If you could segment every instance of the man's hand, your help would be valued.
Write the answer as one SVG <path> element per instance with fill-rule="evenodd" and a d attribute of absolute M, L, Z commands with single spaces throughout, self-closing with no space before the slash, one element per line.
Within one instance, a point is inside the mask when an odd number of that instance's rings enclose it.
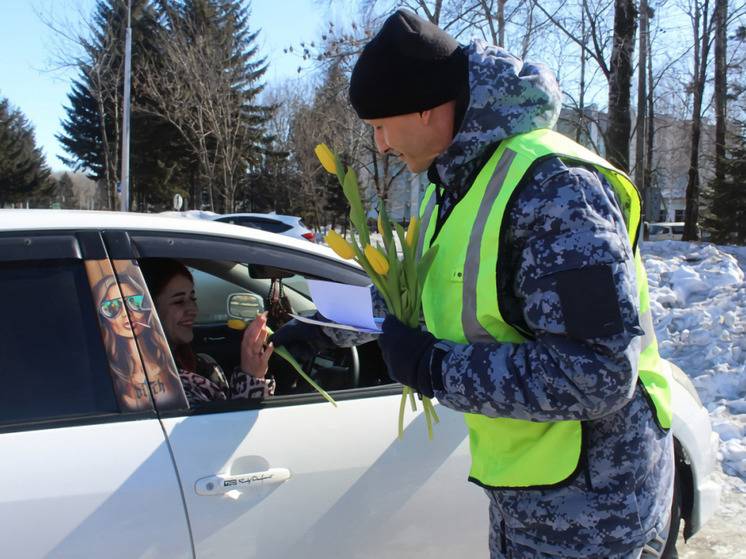
<path fill-rule="evenodd" d="M 433 381 L 430 366 L 435 344 L 439 341 L 428 332 L 406 326 L 394 316 L 389 313 L 382 326 L 382 333 L 378 339 L 383 358 L 387 366 L 390 377 L 394 380 L 412 388 L 424 396 L 430 398 L 434 398 Z M 436 384 L 442 384 L 440 380 L 436 378 Z M 442 375 L 438 369 L 434 374 Z"/>

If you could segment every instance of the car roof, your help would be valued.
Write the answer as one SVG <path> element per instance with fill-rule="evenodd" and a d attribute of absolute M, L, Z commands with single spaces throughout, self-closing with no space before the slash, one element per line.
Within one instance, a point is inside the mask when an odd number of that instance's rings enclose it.
<path fill-rule="evenodd" d="M 287 246 L 350 264 L 357 267 L 356 263 L 342 259 L 328 247 L 303 240 L 246 227 L 209 220 L 183 218 L 159 214 L 149 214 L 133 212 L 108 212 L 83 210 L 0 209 L 0 233 L 7 232 L 105 230 L 156 231 L 167 233 L 190 233 L 234 238 L 268 243 L 279 246 Z"/>

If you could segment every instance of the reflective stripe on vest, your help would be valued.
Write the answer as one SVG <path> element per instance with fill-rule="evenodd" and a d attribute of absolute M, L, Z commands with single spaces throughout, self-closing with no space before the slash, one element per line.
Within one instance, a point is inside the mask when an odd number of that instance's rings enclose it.
<path fill-rule="evenodd" d="M 502 220 L 511 197 L 524 175 L 538 159 L 553 155 L 592 165 L 604 175 L 615 190 L 621 204 L 632 246 L 637 235 L 641 218 L 639 195 L 626 175 L 595 154 L 557 133 L 547 130 L 539 130 L 509 138 L 502 142 L 465 195 L 451 211 L 434 242 L 441 247 L 425 281 L 422 300 L 423 312 L 428 329 L 437 337 L 460 343 L 491 342 L 495 341 L 520 343 L 526 340 L 519 332 L 503 320 L 499 307 L 496 276 Z M 536 422 L 465 414 L 469 428 L 472 464 L 470 479 L 488 487 L 520 487 L 553 485 L 571 476 L 578 466 L 582 447 L 582 430 L 580 421 Z M 668 368 L 661 365 L 649 310 L 647 281 L 640 257 L 636 251 L 635 258 L 640 300 L 640 319 L 645 332 L 639 364 L 639 377 L 655 409 L 658 421 L 663 428 L 670 428 L 670 392 Z M 422 219 L 420 252 L 431 245 L 438 213 L 434 185 L 430 185 L 420 208 Z"/>

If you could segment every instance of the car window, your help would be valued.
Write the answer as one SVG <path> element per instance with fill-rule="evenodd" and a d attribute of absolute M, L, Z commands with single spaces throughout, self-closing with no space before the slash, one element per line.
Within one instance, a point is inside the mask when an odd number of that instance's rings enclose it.
<path fill-rule="evenodd" d="M 227 300 L 230 295 L 237 293 L 246 293 L 259 296 L 259 300 L 263 300 L 262 294 L 236 284 L 209 273 L 190 267 L 189 269 L 193 276 L 198 300 L 198 313 L 195 321 L 197 325 L 203 325 L 217 323 L 225 324 L 229 320 Z M 263 312 L 264 308 L 263 303 L 256 312 Z M 270 288 L 267 284 L 266 291 Z"/>
<path fill-rule="evenodd" d="M 684 226 L 678 225 L 677 226 L 673 226 L 672 229 L 673 233 L 677 235 L 683 235 L 684 231 Z"/>
<path fill-rule="evenodd" d="M 248 322 L 260 312 L 268 311 L 268 325 L 275 330 L 292 317 L 288 313 L 307 316 L 314 315 L 317 309 L 309 296 L 307 280 L 305 275 L 266 265 L 190 258 L 186 263 L 193 279 L 197 305 L 197 316 L 193 324 L 193 336 L 190 348 L 195 355 L 207 356 L 218 365 L 229 380 L 240 365 L 240 350 L 243 333 L 228 327 L 228 320 L 238 318 L 235 312 L 250 314 L 241 318 Z M 361 345 L 354 349 L 330 346 L 314 352 L 307 348 L 293 348 L 291 352 L 300 351 L 295 355 L 303 368 L 320 385 L 328 391 L 362 388 L 390 383 L 377 344 L 373 341 Z M 289 396 L 294 403 L 296 395 L 305 395 L 315 392 L 287 362 L 277 355 L 270 357 L 269 372 L 276 382 L 275 396 Z M 221 402 L 209 402 L 198 406 L 203 410 L 221 409 Z M 239 296 L 236 306 L 229 310 L 231 296 Z M 147 266 L 147 259 L 140 259 L 140 266 Z M 281 285 L 282 297 L 277 296 Z M 256 405 L 246 401 L 247 406 Z"/>
<path fill-rule="evenodd" d="M 112 384 L 107 360 L 85 269 L 81 260 L 58 260 L 54 261 L 26 261 L 0 264 L 0 291 L 3 296 L 3 308 L 0 314 L 0 380 L 5 388 L 0 393 L 0 423 L 20 423 L 39 420 L 119 411 Z"/>
<path fill-rule="evenodd" d="M 247 218 L 240 224 L 243 225 L 260 229 L 270 232 L 279 233 L 285 232 L 291 229 L 291 226 L 276 220 L 267 220 L 252 218 Z"/>

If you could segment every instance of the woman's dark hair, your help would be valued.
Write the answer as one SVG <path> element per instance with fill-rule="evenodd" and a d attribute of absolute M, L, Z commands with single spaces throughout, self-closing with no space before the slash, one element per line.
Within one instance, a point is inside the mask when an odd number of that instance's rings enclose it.
<path fill-rule="evenodd" d="M 149 258 L 140 260 L 139 264 L 148 287 L 153 298 L 159 296 L 162 291 L 172 278 L 179 275 L 188 279 L 193 282 L 193 276 L 185 266 L 179 261 L 168 258 Z"/>
<path fill-rule="evenodd" d="M 193 276 L 181 262 L 168 258 L 147 258 L 138 262 L 154 303 L 157 298 L 172 278 L 179 275 L 188 279 L 194 284 Z M 177 368 L 195 371 L 197 363 L 194 352 L 189 344 L 171 348 Z"/>

